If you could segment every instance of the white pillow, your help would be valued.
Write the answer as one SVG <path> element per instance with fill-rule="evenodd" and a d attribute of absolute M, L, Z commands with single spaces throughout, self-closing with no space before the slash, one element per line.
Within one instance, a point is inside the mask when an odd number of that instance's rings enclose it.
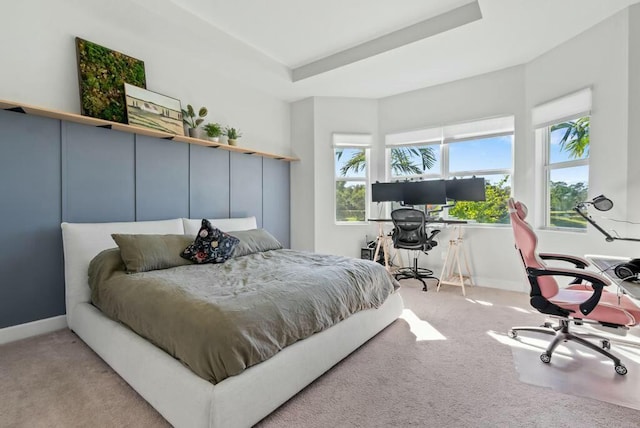
<path fill-rule="evenodd" d="M 240 218 L 209 219 L 208 219 L 212 225 L 225 232 L 234 231 L 240 231 L 257 229 L 257 225 L 256 216 Z M 202 219 L 191 219 L 183 218 L 184 232 L 187 235 L 196 235 L 201 227 Z"/>

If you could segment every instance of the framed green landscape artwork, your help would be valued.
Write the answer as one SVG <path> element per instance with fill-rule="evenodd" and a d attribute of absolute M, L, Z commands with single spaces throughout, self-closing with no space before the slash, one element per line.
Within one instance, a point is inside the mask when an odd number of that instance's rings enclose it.
<path fill-rule="evenodd" d="M 154 129 L 160 131 L 178 135 L 184 135 L 182 116 L 181 102 L 176 99 L 125 83 L 124 83 L 128 124 L 138 126 Z"/>
<path fill-rule="evenodd" d="M 76 46 L 81 107 L 81 114 L 87 116 L 123 123 L 127 123 L 124 83 L 128 83 L 142 88 L 146 88 L 145 62 L 80 38 L 76 36 Z"/>

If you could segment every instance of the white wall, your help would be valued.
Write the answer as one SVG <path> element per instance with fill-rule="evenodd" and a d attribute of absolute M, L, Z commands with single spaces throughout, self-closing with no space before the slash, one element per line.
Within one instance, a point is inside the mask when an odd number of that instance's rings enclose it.
<path fill-rule="evenodd" d="M 371 134 L 373 141 L 377 141 L 377 101 L 368 99 L 315 97 L 292 103 L 292 152 L 300 161 L 292 164 L 292 248 L 355 257 L 359 256 L 367 234 L 371 240 L 377 231 L 374 225 L 367 224 L 335 225 L 335 197 L 333 133 Z M 377 154 L 372 154 L 372 163 L 375 163 Z"/>
<path fill-rule="evenodd" d="M 335 225 L 335 192 L 333 148 L 332 133 L 370 133 L 374 142 L 378 140 L 377 131 L 377 101 L 369 99 L 315 97 L 315 126 L 315 192 L 316 240 L 315 251 L 355 257 L 359 257 L 361 248 L 365 242 L 365 235 L 372 237 L 376 229 L 371 225 Z M 371 164 L 375 164 L 377 153 L 372 153 L 372 159 Z"/>
<path fill-rule="evenodd" d="M 593 87 L 593 105 L 591 125 L 590 181 L 590 196 L 605 194 L 613 199 L 617 206 L 605 216 L 620 219 L 639 219 L 640 200 L 636 202 L 640 181 L 640 175 L 634 161 L 640 154 L 639 145 L 632 142 L 640 136 L 640 125 L 628 117 L 636 117 L 640 109 L 640 84 L 637 77 L 640 66 L 640 54 L 634 47 L 640 46 L 640 30 L 629 31 L 640 21 L 639 7 L 635 6 L 612 17 L 525 65 L 447 84 L 382 99 L 379 106 L 380 138 L 379 150 L 383 150 L 383 136 L 389 133 L 509 114 L 516 117 L 513 184 L 515 197 L 527 203 L 531 209 L 530 218 L 535 218 L 540 205 L 535 196 L 540 175 L 535 166 L 535 140 L 530 118 L 531 107 L 588 86 Z M 511 228 L 467 226 L 465 230 L 465 245 L 471 257 L 472 269 L 479 284 L 489 286 L 519 290 L 528 290 L 513 244 Z M 539 249 L 543 251 L 582 255 L 586 253 L 625 255 L 640 255 L 639 243 L 609 242 L 590 226 L 587 233 L 563 232 L 539 230 Z M 598 217 L 595 211 L 593 218 L 608 229 L 615 229 L 623 236 L 634 231 L 640 236 L 639 229 Z M 442 258 L 442 252 L 434 251 L 423 262 L 425 266 L 438 266 Z M 446 248 L 446 236 L 440 239 L 440 251 Z M 629 98 L 630 87 L 634 90 Z"/>
<path fill-rule="evenodd" d="M 514 115 L 516 126 L 515 149 L 517 165 L 527 163 L 518 161 L 523 136 L 526 132 L 525 127 L 524 66 L 518 66 L 492 73 L 382 99 L 379 106 L 379 132 L 381 136 L 396 132 L 437 126 L 499 116 Z M 477 227 L 469 226 L 464 228 L 464 244 L 476 282 L 481 285 L 522 290 L 526 289 L 512 279 L 523 275 L 514 247 L 511 227 Z M 448 245 L 448 241 L 452 236 L 453 228 L 443 228 L 439 236 L 439 245 L 425 257 L 421 257 L 421 264 L 432 269 L 439 276 Z M 513 181 L 514 188 L 522 186 L 521 180 L 514 176 Z M 380 138 L 378 150 L 384 152 L 384 139 Z"/>
<path fill-rule="evenodd" d="M 339 98 L 315 98 L 315 109 L 312 114 L 314 127 L 314 191 L 315 235 L 312 247 L 316 251 L 356 256 L 364 233 L 375 233 L 375 226 L 334 226 L 333 164 L 330 133 L 337 132 L 374 132 L 376 145 L 372 152 L 372 180 L 384 179 L 384 134 L 507 115 L 515 115 L 514 175 L 512 181 L 515 196 L 531 207 L 530 219 L 535 219 L 540 201 L 536 200 L 536 185 L 541 179 L 535 164 L 535 138 L 529 114 L 534 106 L 588 86 L 593 87 L 593 104 L 591 124 L 590 195 L 605 194 L 615 201 L 615 208 L 605 215 L 610 218 L 639 220 L 638 210 L 640 203 L 634 198 L 640 185 L 640 176 L 633 162 L 640 153 L 631 136 L 640 138 L 640 125 L 629 119 L 631 112 L 640 110 L 640 82 L 633 71 L 640 68 L 640 51 L 634 47 L 640 45 L 640 31 L 630 32 L 631 23 L 640 21 L 640 6 L 634 6 L 608 19 L 571 40 L 524 65 L 378 100 L 359 100 Z M 464 228 L 465 246 L 476 282 L 480 285 L 523 291 L 528 290 L 519 258 L 514 249 L 511 227 L 469 226 Z M 541 251 L 583 255 L 587 253 L 621 255 L 640 255 L 639 244 L 623 242 L 608 243 L 594 228 L 588 226 L 587 233 L 538 230 Z M 440 245 L 427 256 L 421 256 L 421 265 L 432 268 L 439 276 L 452 229 L 445 229 L 440 236 Z M 616 223 L 592 211 L 593 218 L 608 229 L 616 229 L 622 236 L 634 233 L 640 237 L 640 227 Z"/>
<path fill-rule="evenodd" d="M 638 161 L 640 157 L 640 114 L 640 24 L 640 6 L 636 5 L 629 9 L 629 32 L 628 55 L 629 65 L 627 78 L 629 83 L 628 91 L 629 103 L 628 116 L 629 120 L 628 135 L 628 150 L 626 154 L 627 182 L 630 189 L 635 191 L 629 191 L 627 201 L 627 209 L 628 219 L 640 223 L 640 168 L 638 168 Z M 636 225 L 628 228 L 630 234 L 640 237 L 640 226 Z M 635 254 L 640 256 L 640 250 Z"/>
<path fill-rule="evenodd" d="M 626 220 L 635 213 L 627 211 L 627 202 L 639 188 L 628 180 L 626 161 L 629 151 L 634 145 L 628 134 L 629 124 L 629 9 L 626 9 L 531 62 L 527 66 L 526 91 L 527 111 L 538 104 L 588 86 L 593 88 L 592 110 L 590 136 L 590 198 L 603 193 L 615 202 L 614 209 L 601 215 L 597 210 L 590 210 L 593 218 L 607 230 L 616 229 L 622 236 L 631 231 L 622 223 L 615 223 L 602 217 Z M 640 246 L 617 242 L 606 243 L 603 236 L 589 225 L 586 233 L 567 233 L 544 231 L 539 232 L 540 246 L 542 250 L 575 254 L 593 253 L 623 255 L 640 254 Z M 538 214 L 533 185 L 541 179 L 537 176 L 526 187 L 519 190 L 516 195 L 534 208 L 534 216 Z M 527 157 L 532 156 L 534 151 L 533 130 L 527 133 Z"/>
<path fill-rule="evenodd" d="M 291 129 L 292 153 L 301 160 L 291 163 L 291 248 L 298 250 L 314 251 L 316 243 L 315 238 L 316 234 L 315 191 L 315 158 L 314 154 L 315 132 L 314 114 L 315 108 L 313 97 L 293 103 L 291 107 Z"/>
<path fill-rule="evenodd" d="M 184 105 L 207 106 L 210 112 L 207 119 L 240 128 L 244 133 L 239 145 L 280 154 L 290 154 L 290 128 L 289 105 L 269 92 L 264 80 L 290 81 L 286 68 L 179 8 L 171 2 L 155 2 L 151 0 L 68 0 L 55 2 L 47 0 L 23 0 L 4 3 L 0 15 L 0 57 L 2 61 L 2 78 L 0 82 L 0 94 L 3 99 L 76 113 L 80 112 L 75 43 L 77 36 L 145 61 L 148 89 L 180 99 Z"/>

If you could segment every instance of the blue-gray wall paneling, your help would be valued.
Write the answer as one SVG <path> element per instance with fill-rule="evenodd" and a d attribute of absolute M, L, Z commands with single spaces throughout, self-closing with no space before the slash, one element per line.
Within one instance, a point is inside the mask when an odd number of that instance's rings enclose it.
<path fill-rule="evenodd" d="M 0 318 L 0 328 L 64 314 L 65 310 L 61 232 L 61 166 L 60 121 L 4 111 L 0 111 Z"/>
<path fill-rule="evenodd" d="M 229 151 L 196 145 L 190 145 L 190 218 L 226 218 L 230 216 L 229 195 L 229 155 Z"/>
<path fill-rule="evenodd" d="M 290 248 L 290 163 L 284 162 L 269 158 L 263 158 L 263 186 L 265 190 L 263 193 L 263 227 L 277 238 L 286 248 Z"/>
<path fill-rule="evenodd" d="M 138 221 L 185 217 L 235 217 L 256 216 L 258 227 L 264 227 L 276 236 L 285 246 L 289 246 L 289 163 L 257 156 L 192 145 L 7 111 L 0 111 L 0 329 L 65 314 L 65 299 L 61 221 L 84 222 Z"/>
<path fill-rule="evenodd" d="M 144 136 L 136 135 L 136 220 L 141 221 L 185 217 L 189 217 L 189 148 L 188 144 Z"/>
<path fill-rule="evenodd" d="M 135 221 L 135 168 L 134 135 L 126 133 L 71 123 L 63 122 L 63 220 L 70 222 L 92 222 Z"/>
<path fill-rule="evenodd" d="M 233 152 L 230 152 L 230 211 L 231 217 L 239 217 L 256 216 L 258 228 L 262 228 L 262 194 L 263 190 L 262 181 L 262 157 Z M 264 190 L 269 192 L 269 188 Z"/>

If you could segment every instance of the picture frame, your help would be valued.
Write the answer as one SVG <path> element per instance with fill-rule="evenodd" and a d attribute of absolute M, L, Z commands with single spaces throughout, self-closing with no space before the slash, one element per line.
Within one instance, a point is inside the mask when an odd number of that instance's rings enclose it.
<path fill-rule="evenodd" d="M 75 37 L 81 110 L 82 115 L 123 123 L 127 123 L 124 87 L 124 82 L 146 89 L 146 76 L 144 62 L 140 60 L 89 41 Z"/>
<path fill-rule="evenodd" d="M 178 135 L 184 135 L 184 130 L 181 103 L 180 100 L 126 83 L 124 83 L 125 100 L 127 117 L 127 123 L 130 125 L 152 129 L 162 132 Z"/>

